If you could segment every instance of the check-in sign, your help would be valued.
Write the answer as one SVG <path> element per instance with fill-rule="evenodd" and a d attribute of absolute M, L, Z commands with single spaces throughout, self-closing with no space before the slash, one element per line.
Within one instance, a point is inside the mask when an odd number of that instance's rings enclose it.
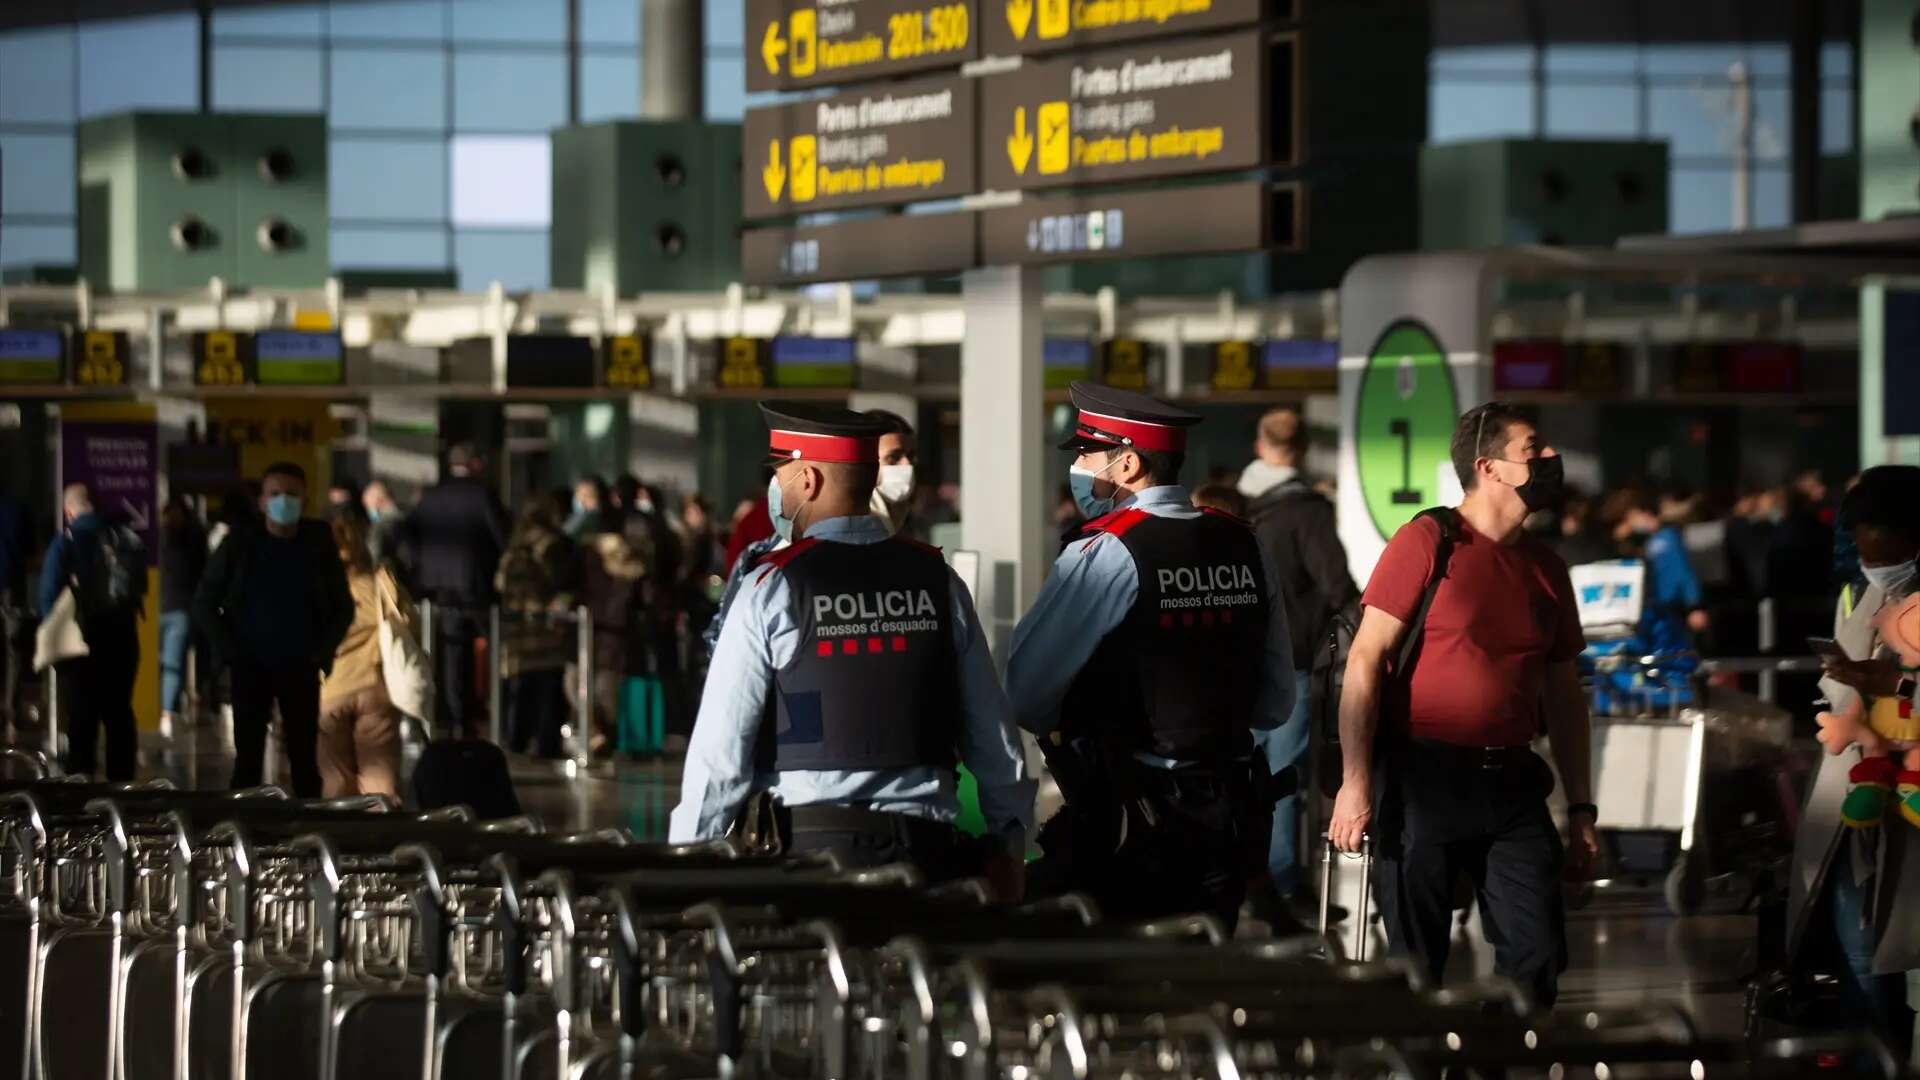
<path fill-rule="evenodd" d="M 952 68 L 979 57 L 975 0 L 747 0 L 747 91 L 755 93 L 859 82 L 878 77 Z"/>
<path fill-rule="evenodd" d="M 983 79 L 981 90 L 981 182 L 989 190 L 1012 190 L 1121 181 L 1253 168 L 1269 162 L 1268 42 L 1259 31 L 1079 54 L 1031 64 Z"/>
<path fill-rule="evenodd" d="M 998 56 L 1063 51 L 1153 37 L 1168 37 L 1191 32 L 1232 28 L 1261 21 L 1275 5 L 1265 0 L 986 0 L 981 13 L 981 38 L 985 55 Z"/>
<path fill-rule="evenodd" d="M 743 213 L 748 219 L 963 196 L 975 191 L 975 81 L 956 77 L 880 86 L 809 101 L 748 111 L 742 127 L 743 160 L 757 175 L 742 178 Z"/>

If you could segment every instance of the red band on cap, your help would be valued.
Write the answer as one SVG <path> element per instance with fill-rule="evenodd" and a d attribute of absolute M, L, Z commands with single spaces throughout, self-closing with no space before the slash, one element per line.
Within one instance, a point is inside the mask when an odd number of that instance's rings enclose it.
<path fill-rule="evenodd" d="M 777 458 L 810 460 L 815 462 L 860 464 L 877 460 L 877 438 L 823 435 L 775 429 L 770 434 L 770 454 Z"/>
<path fill-rule="evenodd" d="M 1155 424 L 1099 414 L 1082 409 L 1079 414 L 1077 434 L 1083 437 L 1151 451 L 1184 451 L 1186 444 L 1186 428 Z"/>

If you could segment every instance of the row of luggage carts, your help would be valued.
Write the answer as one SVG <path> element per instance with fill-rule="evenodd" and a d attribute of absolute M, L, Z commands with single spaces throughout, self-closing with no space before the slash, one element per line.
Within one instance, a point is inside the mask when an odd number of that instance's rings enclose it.
<path fill-rule="evenodd" d="M 1498 1076 L 1803 1076 L 1820 1054 L 1896 1068 L 1873 1044 L 1702 1040 L 1681 1012 L 1653 1007 L 1537 1015 L 1511 986 L 1491 981 L 1438 991 L 1401 963 L 1344 961 L 1319 938 L 1231 941 L 1209 916 L 1138 924 L 1110 922 L 1080 897 L 997 907 L 977 882 L 929 887 L 908 867 L 851 870 L 829 859 L 758 856 L 726 843 L 679 847 L 635 842 L 621 833 L 549 834 L 528 818 L 476 823 L 461 809 L 414 815 L 376 799 L 299 802 L 272 788 L 235 792 L 179 791 L 159 782 L 117 787 L 55 778 L 42 760 L 0 751 L 21 774 L 0 782 L 0 1071 L 34 1080 L 605 1080 L 641 1077 L 887 1077 L 980 1079 Z"/>

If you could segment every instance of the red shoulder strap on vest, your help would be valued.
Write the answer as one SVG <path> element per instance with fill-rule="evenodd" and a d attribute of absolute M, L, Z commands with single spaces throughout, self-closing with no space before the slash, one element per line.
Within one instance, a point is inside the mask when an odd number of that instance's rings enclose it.
<path fill-rule="evenodd" d="M 770 552 L 762 557 L 758 565 L 762 570 L 760 577 L 756 579 L 756 584 L 765 577 L 764 568 L 783 568 L 794 559 L 820 542 L 816 539 L 808 538 L 795 542 L 784 548 Z"/>
<path fill-rule="evenodd" d="M 944 561 L 945 556 L 942 549 L 936 546 L 905 535 L 895 535 L 891 539 L 896 542 L 902 543 L 926 553 L 940 557 Z"/>
<path fill-rule="evenodd" d="M 1248 520 L 1224 510 L 1208 506 L 1199 508 L 1201 513 L 1215 517 L 1244 527 L 1251 528 L 1251 524 Z"/>
<path fill-rule="evenodd" d="M 1124 508 L 1087 521 L 1081 527 L 1079 535 L 1083 537 L 1099 533 L 1109 534 L 1119 538 L 1152 515 L 1136 507 Z"/>

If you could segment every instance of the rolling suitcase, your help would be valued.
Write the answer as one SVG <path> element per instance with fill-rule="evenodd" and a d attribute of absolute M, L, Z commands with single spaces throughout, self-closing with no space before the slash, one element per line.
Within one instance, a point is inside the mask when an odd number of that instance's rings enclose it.
<path fill-rule="evenodd" d="M 1347 954 L 1354 960 L 1364 962 L 1367 957 L 1371 893 L 1371 875 L 1373 864 L 1373 844 L 1370 837 L 1365 837 L 1359 857 L 1360 867 L 1359 894 L 1354 922 L 1354 939 Z M 1330 929 L 1330 914 L 1334 863 L 1336 858 L 1345 857 L 1336 851 L 1331 841 L 1323 837 L 1322 875 L 1320 885 L 1319 933 L 1327 939 Z"/>
<path fill-rule="evenodd" d="M 505 754 L 491 742 L 474 739 L 442 739 L 431 742 L 422 752 L 413 772 L 410 786 L 412 801 L 419 810 L 432 810 L 454 805 L 468 805 L 481 821 L 520 815 L 522 809 L 514 789 Z"/>

